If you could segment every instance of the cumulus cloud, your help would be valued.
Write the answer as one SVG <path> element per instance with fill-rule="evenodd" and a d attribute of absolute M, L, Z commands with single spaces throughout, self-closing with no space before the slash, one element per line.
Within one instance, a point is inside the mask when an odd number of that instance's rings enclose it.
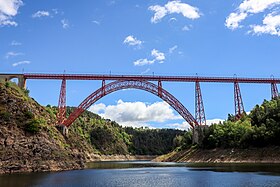
<path fill-rule="evenodd" d="M 165 54 L 155 49 L 154 48 L 151 52 L 151 56 L 155 58 L 155 60 L 159 61 L 159 63 L 163 63 L 163 62 L 165 59 Z"/>
<path fill-rule="evenodd" d="M 128 36 L 124 39 L 123 43 L 128 45 L 131 46 L 139 46 L 144 42 L 131 35 L 130 35 Z"/>
<path fill-rule="evenodd" d="M 211 120 L 206 120 L 206 125 L 208 125 L 208 126 L 213 124 L 217 124 L 221 122 L 221 123 L 226 120 L 220 119 L 209 119 Z"/>
<path fill-rule="evenodd" d="M 176 1 L 169 1 L 168 3 L 163 6 L 158 5 L 150 6 L 148 9 L 154 12 L 154 16 L 151 18 L 151 22 L 153 23 L 157 23 L 158 22 L 167 15 L 175 13 L 180 14 L 189 19 L 198 19 L 201 15 L 198 8 L 197 8 L 185 3 L 183 3 L 179 0 L 174 0 Z"/>
<path fill-rule="evenodd" d="M 181 130 L 186 130 L 191 129 L 191 126 L 185 121 L 181 122 L 183 123 L 176 123 L 166 124 L 165 126 L 169 128 L 173 128 Z M 217 124 L 221 122 L 221 123 L 226 120 L 220 119 L 209 119 L 211 120 L 206 120 L 206 125 L 211 126 L 209 125 L 216 124 Z"/>
<path fill-rule="evenodd" d="M 226 20 L 226 24 L 225 22 L 226 27 L 228 27 L 228 28 L 233 30 L 239 27 L 240 27 L 239 24 L 239 23 L 247 17 L 247 13 L 231 13 Z"/>
<path fill-rule="evenodd" d="M 144 123 L 148 127 L 147 122 L 158 122 L 162 123 L 167 121 L 169 120 L 173 120 L 182 119 L 180 115 L 174 114 L 174 113 L 171 107 L 165 102 L 157 102 L 152 104 L 148 104 L 143 102 L 125 102 L 121 100 L 117 101 L 116 105 L 109 105 L 107 106 L 102 103 L 91 106 L 89 110 L 98 114 L 107 119 L 110 119 L 115 121 L 123 125 L 124 124 L 142 124 L 137 126 L 143 126 Z"/>
<path fill-rule="evenodd" d="M 27 61 L 20 61 L 12 64 L 13 67 L 15 67 L 19 65 L 28 64 L 32 63 L 31 62 L 26 60 Z"/>
<path fill-rule="evenodd" d="M 47 11 L 38 11 L 32 15 L 32 18 L 35 18 L 46 17 L 50 16 L 50 13 Z"/>
<path fill-rule="evenodd" d="M 263 25 L 253 25 L 249 26 L 253 29 L 252 30 L 248 32 L 250 32 L 254 33 L 258 35 L 264 34 L 268 34 L 280 36 L 280 15 L 278 15 L 268 14 L 263 20 Z"/>
<path fill-rule="evenodd" d="M 23 2 L 20 0 L 0 0 L 0 26 L 15 26 L 19 25 L 14 21 L 13 22 L 13 17 L 15 17 L 17 15 L 19 7 L 23 5 Z"/>
<path fill-rule="evenodd" d="M 278 5 L 280 5 L 280 0 L 244 0 L 239 6 L 235 12 L 230 13 L 230 14 L 226 19 L 226 20 L 225 24 L 227 28 L 234 30 L 241 27 L 243 27 L 239 24 L 249 16 L 263 12 L 270 9 L 277 8 Z M 263 21 L 263 25 L 253 25 L 249 26 L 254 29 L 252 31 L 259 34 L 262 33 L 267 33 L 271 34 L 276 35 L 275 29 L 276 31 L 278 26 L 278 16 L 273 16 L 270 14 L 266 16 L 265 17 Z"/>
<path fill-rule="evenodd" d="M 187 130 L 191 128 L 191 126 L 185 121 L 181 122 L 183 123 L 177 123 L 169 124 L 165 125 L 170 128 L 173 128 L 181 130 Z"/>
<path fill-rule="evenodd" d="M 7 59 L 11 58 L 9 57 L 14 57 L 22 55 L 24 55 L 24 53 L 22 53 L 18 52 L 20 53 L 14 52 L 10 51 L 12 52 L 8 52 L 5 57 Z"/>
<path fill-rule="evenodd" d="M 162 63 L 164 62 L 165 58 L 165 54 L 156 49 L 153 49 L 151 52 L 151 57 L 154 59 L 150 60 L 146 59 L 148 58 L 139 59 L 133 62 L 134 65 L 137 66 L 141 66 L 154 64 L 155 62 Z"/>
<path fill-rule="evenodd" d="M 70 27 L 69 22 L 67 19 L 62 19 L 61 22 L 63 29 L 68 29 Z"/>
<path fill-rule="evenodd" d="M 112 120 L 118 122 L 121 126 L 146 127 L 153 128 L 151 123 L 160 123 L 160 126 L 166 128 L 174 128 L 183 130 L 187 130 L 192 127 L 179 115 L 174 113 L 174 110 L 165 102 L 156 102 L 152 104 L 148 104 L 143 102 L 125 102 L 119 99 L 115 105 L 106 105 L 102 103 L 92 105 L 89 110 L 94 113 L 96 113 L 103 117 L 103 118 Z M 221 119 L 211 119 L 206 121 L 206 124 L 209 125 L 225 121 Z M 177 123 L 168 123 L 173 121 L 171 120 L 176 120 Z M 177 121 L 182 121 L 178 123 Z"/>
<path fill-rule="evenodd" d="M 145 58 L 146 59 L 139 59 L 133 62 L 134 65 L 137 66 L 141 66 L 145 65 L 152 64 L 156 61 L 154 60 L 149 60 Z"/>

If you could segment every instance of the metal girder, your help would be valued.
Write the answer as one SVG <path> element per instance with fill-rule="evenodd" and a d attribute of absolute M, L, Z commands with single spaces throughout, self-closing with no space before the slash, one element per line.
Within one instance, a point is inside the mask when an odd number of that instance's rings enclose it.
<path fill-rule="evenodd" d="M 274 81 L 274 83 L 271 83 L 271 98 L 274 99 L 278 97 L 279 97 L 279 93 L 278 90 L 277 85 Z"/>
<path fill-rule="evenodd" d="M 182 103 L 177 100 L 174 96 L 161 87 L 161 89 L 155 84 L 150 82 L 145 81 L 133 80 L 129 80 L 125 81 L 119 80 L 121 81 L 115 81 L 108 84 L 103 87 L 100 88 L 87 97 L 70 115 L 66 121 L 64 123 L 65 126 L 69 126 L 87 109 L 93 104 L 104 96 L 116 91 L 124 89 L 131 89 L 129 88 L 144 90 L 153 94 L 157 96 L 161 96 L 161 98 L 177 111 L 192 127 L 199 124 L 197 122 L 190 112 L 184 107 Z M 161 90 L 161 95 L 159 94 L 159 90 Z"/>
<path fill-rule="evenodd" d="M 63 124 L 66 119 L 66 79 L 62 79 L 62 81 L 60 93 L 58 105 L 57 121 L 57 125 L 58 123 L 59 125 Z"/>
<path fill-rule="evenodd" d="M 235 111 L 235 115 L 236 119 L 240 119 L 244 112 L 245 112 L 243 102 L 242 100 L 240 88 L 238 82 L 234 82 L 234 95 Z"/>
<path fill-rule="evenodd" d="M 110 75 L 86 74 L 37 74 L 24 73 L 23 75 L 25 79 L 56 79 L 60 80 L 64 78 L 67 80 L 109 80 L 113 81 L 118 80 L 124 80 L 122 81 L 128 80 L 151 81 L 157 81 L 162 80 L 160 81 L 181 82 L 197 82 L 195 81 L 204 82 L 212 82 L 229 83 L 233 83 L 236 81 L 240 83 L 262 83 L 266 84 L 275 83 L 280 83 L 280 79 L 270 78 L 259 78 L 225 77 L 208 77 L 186 76 L 170 76 L 140 75 Z"/>
<path fill-rule="evenodd" d="M 195 118 L 199 125 L 206 125 L 206 121 L 204 108 L 202 96 L 201 92 L 200 83 L 197 81 L 196 80 L 195 87 Z"/>

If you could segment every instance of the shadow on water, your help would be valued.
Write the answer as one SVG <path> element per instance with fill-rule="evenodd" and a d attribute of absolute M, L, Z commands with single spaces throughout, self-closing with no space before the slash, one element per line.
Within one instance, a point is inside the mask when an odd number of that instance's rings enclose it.
<path fill-rule="evenodd" d="M 213 163 L 209 164 L 208 163 L 204 164 L 198 163 L 200 164 L 193 164 L 191 163 L 186 166 L 191 168 L 188 170 L 195 171 L 205 171 L 224 172 L 256 172 L 260 174 L 267 175 L 273 175 L 280 176 L 280 164 L 261 164 L 249 163 L 251 164 L 245 163 L 237 163 L 239 164 L 233 163 L 221 163 L 217 164 Z"/>
<path fill-rule="evenodd" d="M 119 169 L 134 168 L 157 167 L 186 167 L 188 170 L 193 171 L 202 171 L 225 172 L 255 172 L 259 174 L 268 175 L 273 175 L 280 176 L 280 164 L 269 164 L 241 163 L 235 164 L 237 163 L 185 163 L 163 162 L 140 161 L 117 161 L 119 162 L 113 161 L 101 161 L 99 162 L 92 162 L 87 164 L 87 168 L 90 169 Z"/>
<path fill-rule="evenodd" d="M 140 161 L 108 161 L 106 162 L 94 162 L 88 163 L 88 168 L 84 170 L 65 171 L 61 172 L 37 173 L 0 175 L 0 187 L 50 187 L 89 186 L 98 186 L 107 187 L 122 186 L 127 187 L 136 186 L 153 187 L 158 186 L 162 187 L 201 186 L 212 186 L 216 187 L 235 186 L 233 187 L 246 186 L 252 187 L 261 186 L 271 186 L 276 187 L 280 186 L 280 164 L 205 164 L 183 163 Z"/>
<path fill-rule="evenodd" d="M 118 169 L 135 168 L 154 167 L 184 167 L 187 165 L 184 163 L 164 162 L 160 162 L 142 161 L 100 161 L 96 162 L 91 162 L 87 164 L 87 168 L 92 169 Z"/>
<path fill-rule="evenodd" d="M 8 174 L 0 175 L 0 187 L 21 187 L 21 186 L 25 187 L 33 186 L 43 179 L 44 178 L 50 174 L 48 173 L 19 173 L 15 174 Z"/>

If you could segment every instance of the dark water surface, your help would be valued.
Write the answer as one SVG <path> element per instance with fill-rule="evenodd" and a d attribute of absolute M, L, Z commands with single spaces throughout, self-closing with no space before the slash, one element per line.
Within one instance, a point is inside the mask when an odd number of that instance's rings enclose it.
<path fill-rule="evenodd" d="M 178 163 L 159 163 L 147 161 L 131 161 L 129 162 L 94 162 L 88 164 L 88 169 L 71 171 L 44 173 L 16 174 L 10 175 L 0 175 L 0 186 L 6 187 L 37 186 L 47 187 L 54 186 L 60 187 L 93 186 L 112 187 L 116 186 L 131 187 L 136 186 L 163 187 L 168 186 L 172 187 L 197 186 L 224 187 L 228 186 L 233 187 L 250 187 L 267 186 L 280 187 L 280 164 L 200 164 Z"/>

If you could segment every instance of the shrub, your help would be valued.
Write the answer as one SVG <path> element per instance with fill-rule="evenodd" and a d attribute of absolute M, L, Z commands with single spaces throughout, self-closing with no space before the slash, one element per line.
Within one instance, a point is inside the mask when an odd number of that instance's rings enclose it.
<path fill-rule="evenodd" d="M 25 89 L 23 90 L 23 91 L 26 97 L 27 96 L 28 98 L 30 91 L 31 90 Z"/>
<path fill-rule="evenodd" d="M 11 114 L 10 113 L 5 111 L 1 111 L 0 114 L 0 118 L 4 120 L 5 121 L 9 121 L 9 120 L 11 116 Z"/>
<path fill-rule="evenodd" d="M 25 131 L 29 132 L 34 134 L 39 132 L 40 128 L 40 120 L 36 119 L 33 120 L 28 122 L 27 122 L 25 126 Z"/>
<path fill-rule="evenodd" d="M 5 84 L 6 89 L 7 88 L 10 87 L 10 82 L 6 81 Z"/>
<path fill-rule="evenodd" d="M 26 111 L 25 110 L 24 115 L 27 119 L 33 119 L 34 118 L 34 114 L 30 111 Z"/>

